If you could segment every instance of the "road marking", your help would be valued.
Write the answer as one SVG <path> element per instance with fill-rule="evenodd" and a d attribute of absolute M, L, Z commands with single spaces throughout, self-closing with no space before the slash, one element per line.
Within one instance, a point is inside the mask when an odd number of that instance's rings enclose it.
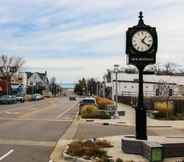
<path fill-rule="evenodd" d="M 19 113 L 21 112 L 13 112 L 7 111 L 4 113 L 11 115 L 21 114 Z"/>
<path fill-rule="evenodd" d="M 54 122 L 71 122 L 74 120 L 70 119 L 61 119 L 57 120 L 53 119 L 26 119 L 14 118 L 10 118 L 0 117 L 0 122 L 1 120 L 4 121 L 2 120 L 9 121 L 39 121 Z"/>
<path fill-rule="evenodd" d="M 54 141 L 39 141 L 25 140 L 9 139 L 0 139 L 0 144 L 9 145 L 15 145 L 30 146 L 37 146 L 48 147 L 52 147 L 56 145 L 56 142 Z"/>
<path fill-rule="evenodd" d="M 68 112 L 72 109 L 77 105 L 77 103 L 73 105 L 72 107 L 71 106 L 68 106 L 65 111 L 60 114 L 55 118 L 58 119 L 61 117 L 66 113 Z M 70 107 L 71 107 L 71 108 Z"/>
<path fill-rule="evenodd" d="M 7 152 L 7 153 L 0 157 L 0 161 L 1 161 L 7 157 L 15 151 L 12 149 L 11 150 Z"/>

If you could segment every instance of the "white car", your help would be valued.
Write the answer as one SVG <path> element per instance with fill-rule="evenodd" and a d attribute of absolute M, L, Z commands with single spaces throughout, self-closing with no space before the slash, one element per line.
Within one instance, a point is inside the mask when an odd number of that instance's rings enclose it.
<path fill-rule="evenodd" d="M 39 94 L 33 94 L 32 97 L 33 102 L 34 101 L 41 100 L 43 99 L 43 96 Z"/>

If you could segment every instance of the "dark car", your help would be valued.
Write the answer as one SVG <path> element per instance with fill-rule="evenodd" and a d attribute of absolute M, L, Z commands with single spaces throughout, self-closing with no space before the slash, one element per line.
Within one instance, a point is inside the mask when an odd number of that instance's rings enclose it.
<path fill-rule="evenodd" d="M 0 97 L 0 104 L 16 104 L 17 102 L 17 100 L 15 96 L 8 95 L 4 95 Z"/>
<path fill-rule="evenodd" d="M 72 95 L 70 97 L 69 95 L 69 100 L 76 100 L 76 96 Z"/>

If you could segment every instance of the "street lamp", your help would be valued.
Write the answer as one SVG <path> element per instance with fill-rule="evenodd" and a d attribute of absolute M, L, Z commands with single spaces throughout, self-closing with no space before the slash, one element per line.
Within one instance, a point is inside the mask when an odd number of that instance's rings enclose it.
<path fill-rule="evenodd" d="M 105 91 L 106 87 L 105 81 L 106 79 L 106 75 L 104 75 L 103 78 L 103 97 L 106 97 Z"/>
<path fill-rule="evenodd" d="M 115 92 L 115 102 L 116 106 L 115 104 L 116 108 L 117 111 L 118 106 L 118 78 L 119 66 L 120 65 L 116 64 L 114 66 L 114 73 L 116 74 L 116 78 L 114 79 L 116 79 Z"/>

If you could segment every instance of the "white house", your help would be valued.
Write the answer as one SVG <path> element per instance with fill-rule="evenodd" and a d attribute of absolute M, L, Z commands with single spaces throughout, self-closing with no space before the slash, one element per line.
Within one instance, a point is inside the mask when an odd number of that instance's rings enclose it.
<path fill-rule="evenodd" d="M 26 73 L 27 75 L 27 86 L 34 86 L 38 85 L 43 86 L 43 87 L 48 85 L 48 80 L 46 71 L 45 73 L 37 73 L 39 72 L 32 73 L 28 72 Z"/>
<path fill-rule="evenodd" d="M 184 96 L 184 76 L 168 75 L 145 74 L 144 74 L 143 78 L 144 82 L 144 96 Z M 137 96 L 138 94 L 138 74 L 132 74 L 121 72 L 118 75 L 117 83 L 118 87 L 118 96 Z M 115 97 L 116 83 L 116 78 L 115 74 L 112 70 L 108 75 L 105 84 L 107 88 L 111 89 L 111 98 Z"/>

